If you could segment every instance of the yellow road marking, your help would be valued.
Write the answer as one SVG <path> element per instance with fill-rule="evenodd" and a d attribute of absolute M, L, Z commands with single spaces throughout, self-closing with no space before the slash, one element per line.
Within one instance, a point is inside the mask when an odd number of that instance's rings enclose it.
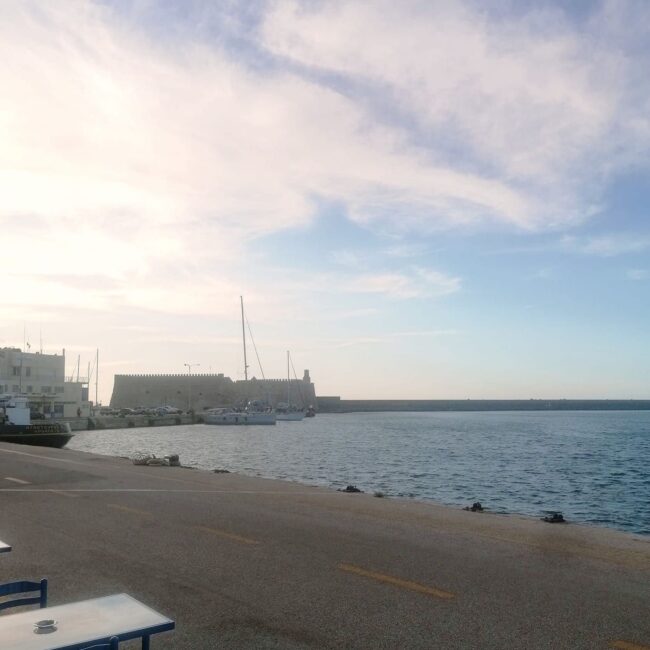
<path fill-rule="evenodd" d="M 260 544 L 260 541 L 248 538 L 225 531 L 213 528 L 202 526 L 194 526 L 194 529 L 213 534 L 217 536 L 236 541 L 240 543 L 252 545 Z"/>
<path fill-rule="evenodd" d="M 65 496 L 71 498 L 78 498 L 79 495 L 60 490 L 56 490 L 52 489 L 47 491 L 50 492 L 54 494 Z"/>
<path fill-rule="evenodd" d="M 27 485 L 31 482 L 20 479 L 12 477 L 5 477 L 5 480 L 11 481 L 19 484 L 23 484 Z"/>
<path fill-rule="evenodd" d="M 390 584 L 399 587 L 443 599 L 450 599 L 456 597 L 453 593 L 426 586 L 415 582 L 367 570 L 350 564 L 343 563 L 338 565 L 338 569 L 354 574 Z"/>
<path fill-rule="evenodd" d="M 107 504 L 107 507 L 122 511 L 145 516 L 149 517 L 153 516 L 152 513 L 145 511 L 129 507 L 116 504 Z"/>
<path fill-rule="evenodd" d="M 611 647 L 621 650 L 650 650 L 650 647 L 644 645 L 640 645 L 624 641 L 618 640 L 612 642 Z"/>

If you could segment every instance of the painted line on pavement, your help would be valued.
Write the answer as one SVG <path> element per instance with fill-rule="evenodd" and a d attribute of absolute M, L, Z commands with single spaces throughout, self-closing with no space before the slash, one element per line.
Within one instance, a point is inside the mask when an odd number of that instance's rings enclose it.
<path fill-rule="evenodd" d="M 112 492 L 119 493 L 123 492 L 172 493 L 197 493 L 206 494 L 213 493 L 217 494 L 248 495 L 292 495 L 297 494 L 303 496 L 311 496 L 310 492 L 302 493 L 291 491 L 246 490 L 185 489 L 136 488 L 97 488 L 93 489 L 85 488 L 65 489 L 67 492 Z M 32 492 L 48 492 L 52 490 L 48 488 L 0 488 L 0 492 L 23 492 L 27 493 Z"/>
<path fill-rule="evenodd" d="M 71 493 L 63 490 L 59 490 L 51 489 L 53 490 L 48 490 L 48 492 L 70 498 L 77 498 L 80 496 L 77 494 Z"/>
<path fill-rule="evenodd" d="M 77 461 L 70 459 L 58 458 L 51 456 L 42 455 L 36 454 L 20 451 L 0 448 L 0 453 L 12 454 L 37 458 L 50 460 L 58 462 L 74 464 L 83 465 L 87 465 L 87 463 L 81 461 Z"/>
<path fill-rule="evenodd" d="M 117 504 L 105 504 L 110 508 L 133 514 L 136 514 L 142 516 L 153 517 L 153 514 L 149 512 L 134 508 Z"/>
<path fill-rule="evenodd" d="M 342 563 L 338 565 L 338 568 L 343 571 L 389 584 L 405 589 L 432 596 L 443 599 L 451 599 L 455 597 L 455 594 L 435 588 L 426 586 L 415 582 L 388 575 L 367 570 L 351 564 Z"/>
<path fill-rule="evenodd" d="M 650 650 L 650 647 L 646 646 L 619 640 L 617 640 L 612 642 L 611 647 L 620 650 Z"/>
<path fill-rule="evenodd" d="M 5 480 L 10 481 L 21 484 L 27 485 L 32 484 L 28 481 L 12 477 L 5 477 Z"/>
<path fill-rule="evenodd" d="M 193 529 L 205 532 L 234 541 L 244 544 L 251 545 L 256 545 L 262 542 L 248 538 L 242 536 L 218 529 L 202 526 L 194 526 Z"/>

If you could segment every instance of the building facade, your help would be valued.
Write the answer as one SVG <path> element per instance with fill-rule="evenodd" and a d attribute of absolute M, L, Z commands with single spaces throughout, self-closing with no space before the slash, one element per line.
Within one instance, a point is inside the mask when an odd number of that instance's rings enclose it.
<path fill-rule="evenodd" d="M 65 354 L 49 354 L 26 352 L 18 348 L 6 348 L 0 348 L 0 394 L 8 394 L 27 397 L 32 413 L 39 413 L 47 417 L 75 417 L 81 412 L 82 417 L 90 415 L 90 404 L 88 400 L 88 382 L 76 381 L 67 382 L 65 376 Z"/>
<path fill-rule="evenodd" d="M 292 406 L 305 408 L 316 403 L 315 389 L 308 371 L 306 369 L 301 380 L 293 379 L 289 385 L 287 380 L 274 379 L 260 380 L 254 378 L 247 381 L 235 381 L 221 374 L 158 374 L 116 375 L 110 404 L 112 408 L 125 408 L 171 406 L 187 411 L 191 410 L 198 412 L 210 408 L 240 405 L 249 400 L 262 400 L 274 406 L 290 401 Z"/>

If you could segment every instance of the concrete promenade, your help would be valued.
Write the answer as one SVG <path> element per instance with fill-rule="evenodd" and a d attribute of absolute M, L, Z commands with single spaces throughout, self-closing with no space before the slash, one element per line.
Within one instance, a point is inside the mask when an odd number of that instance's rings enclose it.
<path fill-rule="evenodd" d="M 175 620 L 178 629 L 152 638 L 152 649 L 261 648 L 583 649 L 614 648 L 631 650 L 650 649 L 650 539 L 614 531 L 574 525 L 553 525 L 530 519 L 468 512 L 422 503 L 342 493 L 290 483 L 178 468 L 133 466 L 128 460 L 72 451 L 0 444 L 0 538 L 14 549 L 0 557 L 0 580 L 49 578 L 49 603 L 53 605 L 125 591 Z"/>

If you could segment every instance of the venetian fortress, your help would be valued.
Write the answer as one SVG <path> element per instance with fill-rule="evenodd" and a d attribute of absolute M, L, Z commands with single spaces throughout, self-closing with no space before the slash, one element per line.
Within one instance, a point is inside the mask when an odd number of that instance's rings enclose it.
<path fill-rule="evenodd" d="M 234 381 L 222 374 L 115 374 L 114 386 L 110 404 L 111 408 L 131 408 L 142 407 L 147 408 L 167 405 L 184 410 L 199 412 L 208 408 L 242 405 L 249 400 L 261 400 L 273 406 L 287 402 L 288 394 L 292 406 L 303 408 L 316 404 L 315 388 L 310 378 L 309 371 L 305 370 L 302 379 L 292 379 L 289 387 L 287 379 L 255 379 Z"/>

